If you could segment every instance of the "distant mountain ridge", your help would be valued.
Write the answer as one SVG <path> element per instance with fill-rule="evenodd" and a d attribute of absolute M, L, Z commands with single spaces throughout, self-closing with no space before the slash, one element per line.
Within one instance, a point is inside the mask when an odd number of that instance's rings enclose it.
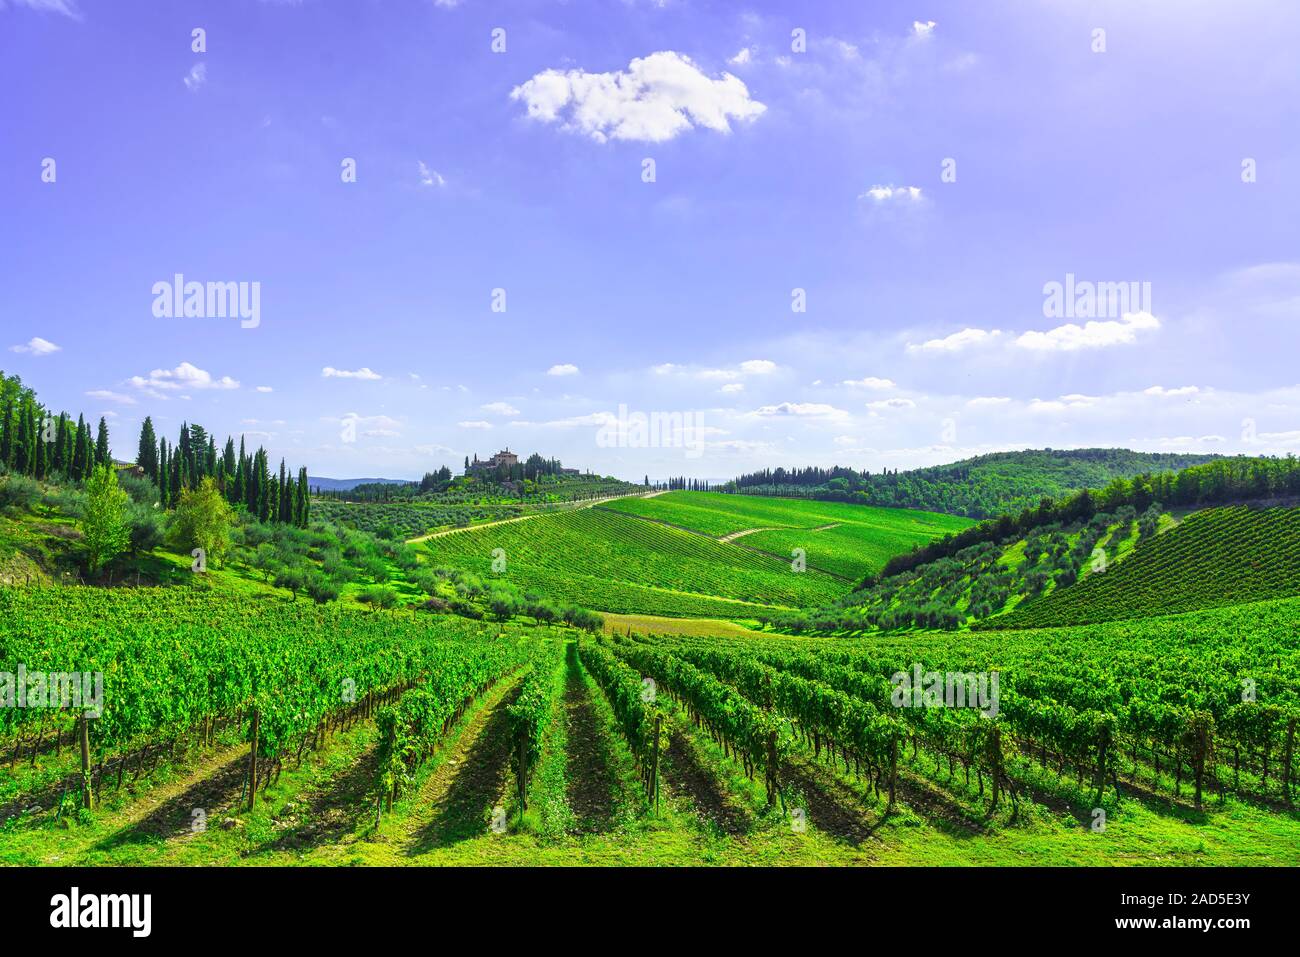
<path fill-rule="evenodd" d="M 414 484 L 412 480 L 381 478 L 357 478 L 341 479 L 324 477 L 308 476 L 308 487 L 313 490 L 332 491 L 350 491 L 360 484 L 382 484 L 395 485 Z"/>

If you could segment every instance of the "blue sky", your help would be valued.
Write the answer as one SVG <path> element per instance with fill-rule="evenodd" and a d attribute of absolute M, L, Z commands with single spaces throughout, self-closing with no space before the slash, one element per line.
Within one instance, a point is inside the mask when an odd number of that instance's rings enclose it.
<path fill-rule="evenodd" d="M 109 417 L 117 453 L 131 452 L 144 414 L 171 436 L 185 419 L 259 443 L 318 474 L 410 476 L 505 446 L 632 478 L 685 474 L 716 479 L 780 463 L 906 468 L 998 449 L 1104 445 L 1156 450 L 1286 453 L 1300 448 L 1300 69 L 1300 9 L 1292 3 L 846 3 L 574 2 L 0 0 L 0 316 L 0 369 L 22 375 L 50 405 Z M 181 274 L 189 282 L 258 283 L 257 326 L 230 317 L 156 316 L 154 286 Z M 1148 283 L 1149 295 L 1096 311 L 1052 312 L 1044 289 L 1072 275 L 1077 283 Z M 696 427 L 609 442 L 620 408 Z"/>

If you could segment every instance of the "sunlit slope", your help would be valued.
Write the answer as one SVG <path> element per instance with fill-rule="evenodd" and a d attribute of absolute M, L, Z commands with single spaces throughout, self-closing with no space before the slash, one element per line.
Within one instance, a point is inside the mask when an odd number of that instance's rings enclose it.
<path fill-rule="evenodd" d="M 542 595 L 603 611 L 683 617 L 749 618 L 774 606 L 794 608 L 831 600 L 848 591 L 849 583 L 814 569 L 797 573 L 790 562 L 744 547 L 606 509 L 594 508 L 465 531 L 429 540 L 427 546 L 432 564 L 466 569 L 488 579 L 496 577 Z"/>
<path fill-rule="evenodd" d="M 805 500 L 699 492 L 673 492 L 651 498 L 628 498 L 604 507 L 687 529 L 716 538 L 732 537 L 733 542 L 789 558 L 795 549 L 803 549 L 808 566 L 854 580 L 879 569 L 890 556 L 910 551 L 914 546 L 973 524 L 965 518 L 928 512 Z"/>
<path fill-rule="evenodd" d="M 982 627 L 1054 627 L 1163 615 L 1300 594 L 1300 508 L 1284 507 L 1261 509 L 1238 506 L 1202 510 L 1187 517 L 1181 524 L 1137 548 L 1131 555 L 1102 574 L 1092 574 L 1073 585 L 1024 603 L 1008 614 L 987 620 Z"/>

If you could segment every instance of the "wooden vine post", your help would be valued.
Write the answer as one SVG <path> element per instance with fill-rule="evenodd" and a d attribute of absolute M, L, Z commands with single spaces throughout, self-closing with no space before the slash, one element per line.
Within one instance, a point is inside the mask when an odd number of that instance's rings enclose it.
<path fill-rule="evenodd" d="M 1288 721 L 1286 736 L 1284 756 L 1283 785 L 1283 793 L 1284 801 L 1288 806 L 1292 806 L 1291 783 L 1297 718 L 1293 716 Z"/>
<path fill-rule="evenodd" d="M 93 795 L 92 790 L 90 764 L 90 756 L 88 722 L 87 716 L 83 713 L 79 720 L 79 728 L 81 763 L 82 785 L 82 806 L 87 809 L 91 808 Z"/>
<path fill-rule="evenodd" d="M 659 791 L 658 772 L 661 726 L 661 715 L 656 712 L 654 723 L 651 763 L 651 794 L 656 815 L 659 811 Z"/>
<path fill-rule="evenodd" d="M 249 780 L 249 787 L 248 808 L 250 812 L 254 810 L 258 782 L 257 778 L 258 768 L 257 756 L 259 732 L 259 711 L 255 707 L 252 711 L 251 726 L 249 764 L 248 774 Z"/>

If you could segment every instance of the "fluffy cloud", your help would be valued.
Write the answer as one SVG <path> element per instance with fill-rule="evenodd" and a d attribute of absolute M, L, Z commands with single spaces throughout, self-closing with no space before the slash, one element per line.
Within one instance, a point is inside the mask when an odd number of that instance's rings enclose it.
<path fill-rule="evenodd" d="M 239 389 L 240 383 L 227 375 L 217 379 L 208 372 L 199 368 L 188 362 L 182 362 L 173 370 L 154 369 L 146 376 L 133 376 L 128 381 L 133 387 L 155 395 L 161 392 L 173 392 L 183 390 L 226 390 Z"/>
<path fill-rule="evenodd" d="M 966 403 L 967 407 L 973 408 L 994 407 L 1009 404 L 1012 400 L 1008 397 L 976 397 L 969 399 Z"/>
<path fill-rule="evenodd" d="M 734 382 L 723 385 L 720 390 L 723 393 L 738 393 L 744 391 L 744 383 Z"/>
<path fill-rule="evenodd" d="M 1038 352 L 1070 351 L 1132 344 L 1137 341 L 1139 332 L 1160 329 L 1160 321 L 1149 312 L 1124 313 L 1120 320 L 1095 320 L 1086 322 L 1083 326 L 1073 323 L 1068 323 L 1046 331 L 1026 331 L 1014 341 L 1016 346 Z"/>
<path fill-rule="evenodd" d="M 1144 390 L 1145 395 L 1161 397 L 1173 397 L 1193 395 L 1199 393 L 1200 389 L 1195 386 L 1186 386 L 1168 389 L 1157 385 Z"/>
<path fill-rule="evenodd" d="M 883 400 L 871 402 L 866 404 L 866 408 L 877 411 L 882 410 L 915 408 L 916 404 L 913 400 L 905 398 L 892 398 Z"/>
<path fill-rule="evenodd" d="M 547 371 L 547 376 L 567 376 L 579 374 L 579 368 L 575 365 L 567 363 L 552 365 Z"/>
<path fill-rule="evenodd" d="M 322 377 L 329 378 L 336 378 L 370 380 L 378 380 L 383 377 L 367 367 L 363 367 L 357 370 L 352 371 L 333 368 L 328 366 L 322 369 Z"/>
<path fill-rule="evenodd" d="M 61 350 L 61 347 L 41 337 L 32 337 L 27 343 L 11 346 L 10 351 L 30 354 L 37 357 L 47 355 Z"/>
<path fill-rule="evenodd" d="M 481 408 L 483 411 L 498 415 L 507 416 L 519 415 L 519 410 L 508 403 L 499 401 L 482 405 Z"/>
<path fill-rule="evenodd" d="M 923 22 L 919 21 L 914 21 L 912 25 L 913 36 L 924 38 L 931 36 L 937 24 L 932 20 Z"/>
<path fill-rule="evenodd" d="M 271 386 L 257 386 L 254 390 L 260 393 L 270 393 L 274 390 Z"/>
<path fill-rule="evenodd" d="M 1001 335 L 1001 330 L 987 330 L 975 328 L 967 328 L 943 338 L 932 339 L 920 344 L 907 344 L 907 351 L 911 353 L 929 353 L 934 354 L 955 353 L 970 347 L 984 344 Z"/>
<path fill-rule="evenodd" d="M 870 200 L 877 203 L 893 202 L 918 202 L 922 197 L 922 191 L 920 187 L 910 186 L 896 186 L 890 185 L 873 185 L 857 197 L 861 199 Z"/>
<path fill-rule="evenodd" d="M 777 366 L 775 362 L 763 359 L 757 359 L 753 360 L 746 360 L 740 364 L 740 369 L 742 373 L 749 375 L 761 375 L 768 374 L 776 370 Z"/>
<path fill-rule="evenodd" d="M 883 378 L 868 376 L 858 380 L 843 380 L 842 385 L 850 387 L 863 388 L 875 391 L 885 390 L 895 388 L 895 383 L 891 380 L 887 378 Z"/>
<path fill-rule="evenodd" d="M 743 47 L 733 56 L 729 58 L 727 62 L 734 66 L 743 66 L 748 64 L 753 60 L 754 48 L 750 47 Z"/>
<path fill-rule="evenodd" d="M 751 121 L 766 111 L 765 105 L 752 99 L 744 82 L 728 72 L 712 80 L 687 57 L 673 51 L 662 51 L 632 60 L 626 70 L 593 74 L 582 70 L 544 70 L 511 91 L 511 99 L 524 103 L 529 117 L 544 122 L 559 122 L 565 130 L 582 133 L 601 143 L 611 139 L 662 143 L 698 126 L 724 133 L 731 132 L 730 120 Z"/>
<path fill-rule="evenodd" d="M 479 420 L 474 420 L 472 421 L 461 421 L 456 424 L 461 428 L 485 430 L 493 428 L 490 422 Z"/>

